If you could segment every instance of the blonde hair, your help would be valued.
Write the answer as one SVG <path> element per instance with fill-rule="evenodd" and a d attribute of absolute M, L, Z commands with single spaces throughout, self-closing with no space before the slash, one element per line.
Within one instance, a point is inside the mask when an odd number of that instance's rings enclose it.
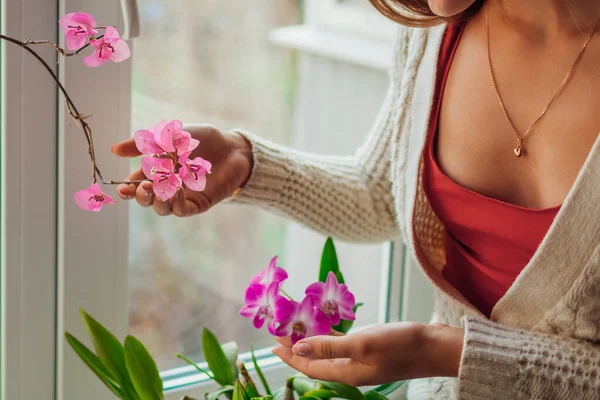
<path fill-rule="evenodd" d="M 436 25 L 445 21 L 450 22 L 463 22 L 467 20 L 482 7 L 483 0 L 476 0 L 468 9 L 461 13 L 450 18 L 442 18 L 433 13 L 428 3 L 428 0 L 369 0 L 374 7 L 386 17 L 394 21 L 404 25 L 418 27 L 424 27 Z"/>

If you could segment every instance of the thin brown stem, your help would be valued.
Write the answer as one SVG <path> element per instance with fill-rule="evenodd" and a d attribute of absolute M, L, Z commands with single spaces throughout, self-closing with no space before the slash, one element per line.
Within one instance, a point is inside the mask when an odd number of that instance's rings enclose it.
<path fill-rule="evenodd" d="M 87 48 L 92 44 L 88 43 L 79 49 L 75 51 L 69 51 L 50 41 L 46 40 L 33 41 L 28 39 L 28 40 L 22 43 L 26 46 L 44 44 L 51 46 L 53 48 L 64 57 L 69 57 L 77 55 Z M 104 35 L 97 36 L 92 39 L 98 40 L 101 39 Z"/>

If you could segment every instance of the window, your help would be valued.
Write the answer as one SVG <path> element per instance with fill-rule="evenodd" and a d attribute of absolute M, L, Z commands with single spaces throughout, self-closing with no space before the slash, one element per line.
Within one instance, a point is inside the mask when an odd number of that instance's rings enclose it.
<path fill-rule="evenodd" d="M 251 207 L 221 205 L 203 216 L 187 219 L 161 218 L 132 204 L 118 204 L 99 215 L 81 212 L 71 201 L 74 192 L 89 184 L 84 140 L 77 126 L 69 121 L 52 81 L 17 49 L 2 45 L 2 144 L 1 148 L 2 300 L 2 398 L 33 398 L 41 400 L 104 400 L 108 394 L 102 384 L 90 373 L 63 340 L 65 330 L 86 341 L 78 310 L 83 307 L 120 338 L 131 332 L 145 342 L 160 366 L 170 400 L 182 397 L 179 388 L 199 399 L 208 388 L 203 376 L 178 362 L 173 353 L 180 351 L 200 363 L 203 359 L 200 343 L 201 327 L 210 327 L 222 341 L 236 340 L 244 353 L 254 344 L 271 380 L 281 382 L 289 373 L 267 349 L 274 341 L 238 315 L 245 285 L 276 253 L 292 277 L 286 288 L 296 298 L 317 275 L 320 254 L 325 238 L 287 220 Z M 372 11 L 366 0 L 262 0 L 249 3 L 236 0 L 208 1 L 137 0 L 142 34 L 132 42 L 133 60 L 90 70 L 75 58 L 56 65 L 62 81 L 84 114 L 90 112 L 98 160 L 106 177 L 124 178 L 137 161 L 118 160 L 107 151 L 112 144 L 164 118 L 211 123 L 224 129 L 242 127 L 292 148 L 327 154 L 352 154 L 365 138 L 387 88 L 386 62 L 393 38 L 393 25 Z M 358 327 L 402 318 L 409 306 L 421 316 L 426 307 L 403 298 L 401 288 L 412 275 L 412 263 L 405 263 L 402 244 L 358 245 L 337 242 L 338 254 L 347 280 L 358 300 L 367 303 L 359 313 Z M 91 13 L 99 23 L 123 25 L 120 0 L 23 0 L 18 3 L 2 1 L 2 30 L 18 37 L 47 38 L 57 37 L 57 15 L 77 10 Z M 334 55 L 335 45 L 316 50 L 300 45 L 305 36 L 286 42 L 278 34 L 298 35 L 292 28 L 315 30 L 345 42 L 345 57 Z M 43 53 L 54 67 L 56 56 L 50 48 Z M 22 161 L 34 157 L 37 164 Z"/>

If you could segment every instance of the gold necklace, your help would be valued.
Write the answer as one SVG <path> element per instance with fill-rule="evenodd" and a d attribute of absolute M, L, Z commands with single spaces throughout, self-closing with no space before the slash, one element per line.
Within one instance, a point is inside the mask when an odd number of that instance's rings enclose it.
<path fill-rule="evenodd" d="M 599 26 L 600 26 L 600 18 L 599 18 L 590 34 L 584 43 L 579 53 L 558 89 L 550 101 L 537 118 L 522 135 L 519 133 L 510 117 L 500 94 L 492 65 L 490 50 L 489 8 L 487 5 L 486 10 L 486 26 L 488 62 L 492 80 L 496 95 L 503 112 L 506 117 L 513 132 L 517 139 L 517 146 L 514 150 L 515 157 L 521 157 L 525 152 L 523 144 L 524 138 L 530 134 L 533 129 L 546 114 L 554 102 L 561 93 L 570 79 L 574 70 Z"/>

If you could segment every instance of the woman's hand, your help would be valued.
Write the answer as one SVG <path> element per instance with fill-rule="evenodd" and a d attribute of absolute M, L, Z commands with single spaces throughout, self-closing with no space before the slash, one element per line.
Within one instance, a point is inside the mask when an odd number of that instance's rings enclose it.
<path fill-rule="evenodd" d="M 162 201 L 154 195 L 152 184 L 150 181 L 139 184 L 118 185 L 117 192 L 120 198 L 127 200 L 135 198 L 142 207 L 148 207 L 152 206 L 157 214 L 163 216 L 171 214 L 181 217 L 189 216 L 205 212 L 214 205 L 230 196 L 245 183 L 251 173 L 253 162 L 252 152 L 250 143 L 239 134 L 231 132 L 223 132 L 210 125 L 188 125 L 183 128 L 191 133 L 192 137 L 200 141 L 200 145 L 192 153 L 190 158 L 201 157 L 212 163 L 212 172 L 207 178 L 207 185 L 203 192 L 192 191 L 186 188 L 179 190 L 173 198 L 166 202 Z M 130 140 L 114 145 L 111 150 L 116 155 L 122 157 L 136 157 L 142 154 L 137 150 L 134 140 Z M 133 181 L 146 179 L 142 171 L 138 169 L 126 179 Z"/>
<path fill-rule="evenodd" d="M 290 341 L 286 339 L 278 341 L 283 345 L 272 351 L 289 365 L 310 378 L 358 386 L 373 385 L 409 379 L 439 376 L 457 377 L 462 350 L 464 333 L 462 329 L 439 325 L 434 326 L 415 323 L 397 322 L 378 326 L 345 336 L 318 336 L 301 340 L 292 347 Z"/>

